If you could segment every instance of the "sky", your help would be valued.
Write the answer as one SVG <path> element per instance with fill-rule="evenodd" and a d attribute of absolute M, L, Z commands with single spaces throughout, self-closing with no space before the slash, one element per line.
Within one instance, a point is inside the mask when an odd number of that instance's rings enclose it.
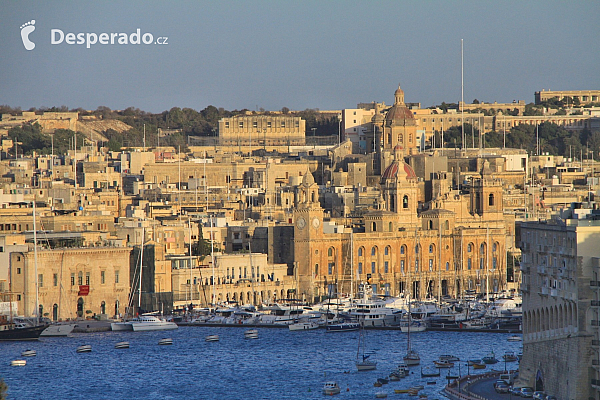
<path fill-rule="evenodd" d="M 273 110 L 317 108 L 323 110 L 355 108 L 358 102 L 393 102 L 393 94 L 400 83 L 407 102 L 420 102 L 423 107 L 461 100 L 461 38 L 464 46 L 464 99 L 489 102 L 534 101 L 534 91 L 600 89 L 599 0 L 573 2 L 546 0 L 516 1 L 379 1 L 375 0 L 283 1 L 28 1 L 0 0 L 0 103 L 20 108 L 63 106 L 88 109 L 104 106 L 118 110 L 132 106 L 150 112 L 161 112 L 177 106 L 200 110 L 210 105 L 227 109 Z M 135 44 L 137 28 L 149 44 Z M 107 45 L 98 42 L 106 32 Z M 124 36 L 129 44 L 117 44 Z M 83 44 L 76 44 L 80 32 Z"/>

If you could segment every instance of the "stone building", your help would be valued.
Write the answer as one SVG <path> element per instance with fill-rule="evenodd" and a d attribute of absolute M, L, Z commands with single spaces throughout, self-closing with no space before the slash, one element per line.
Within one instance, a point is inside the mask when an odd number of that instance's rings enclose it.
<path fill-rule="evenodd" d="M 54 320 L 61 320 L 86 317 L 95 314 L 104 314 L 111 317 L 123 313 L 128 302 L 129 290 L 129 266 L 130 248 L 101 247 L 97 248 L 66 248 L 47 250 L 37 249 L 37 269 L 33 248 L 26 252 L 11 252 L 10 257 L 10 272 L 12 291 L 15 295 L 20 315 L 29 316 L 35 315 L 36 291 L 36 268 L 37 274 L 39 308 L 41 315 Z"/>
<path fill-rule="evenodd" d="M 409 294 L 414 298 L 439 297 L 446 294 L 458 297 L 467 289 L 474 289 L 481 293 L 498 291 L 506 288 L 506 258 L 507 227 L 502 214 L 502 186 L 492 175 L 489 166 L 484 165 L 477 179 L 473 179 L 471 192 L 469 197 L 443 189 L 428 205 L 429 209 L 419 211 L 418 184 L 414 170 L 403 161 L 401 145 L 395 145 L 394 159 L 381 175 L 381 192 L 377 208 L 348 223 L 328 221 L 318 201 L 320 189 L 309 172 L 304 175 L 302 184 L 298 186 L 294 214 L 294 250 L 298 283 L 301 295 L 310 300 L 336 293 L 349 293 L 362 282 L 370 282 L 376 292 L 394 295 Z"/>
<path fill-rule="evenodd" d="M 540 222 L 524 222 L 521 226 L 523 317 L 523 358 L 520 364 L 519 384 L 530 386 L 556 396 L 560 399 L 600 399 L 599 361 L 600 343 L 599 336 L 600 274 L 600 223 L 598 210 L 572 208 L 563 212 L 562 217 Z"/>
<path fill-rule="evenodd" d="M 305 121 L 299 117 L 288 116 L 284 115 L 239 115 L 218 120 L 218 128 L 219 144 L 226 146 L 239 146 L 239 152 L 246 152 L 253 148 L 257 148 L 275 145 L 300 146 L 305 144 Z"/>
<path fill-rule="evenodd" d="M 544 90 L 535 92 L 535 103 L 538 104 L 556 97 L 560 100 L 562 100 L 566 97 L 570 97 L 573 101 L 576 97 L 582 105 L 583 104 L 595 103 L 600 102 L 600 90 L 577 90 L 557 91 Z"/>

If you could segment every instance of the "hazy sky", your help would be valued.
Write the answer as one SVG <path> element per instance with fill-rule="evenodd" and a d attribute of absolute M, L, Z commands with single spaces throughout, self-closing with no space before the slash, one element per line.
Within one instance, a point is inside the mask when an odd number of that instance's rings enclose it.
<path fill-rule="evenodd" d="M 421 102 L 424 107 L 445 102 L 458 102 L 461 97 L 461 39 L 464 39 L 464 99 L 469 102 L 475 98 L 488 102 L 533 101 L 535 90 L 600 89 L 600 1 L 313 1 L 22 1 L 0 0 L 0 103 L 23 108 L 66 105 L 70 108 L 94 109 L 101 105 L 120 110 L 130 106 L 157 113 L 175 106 L 202 109 L 211 104 L 225 109 L 264 108 L 268 110 L 317 108 L 324 109 L 354 108 L 358 102 L 383 101 L 392 104 L 394 89 L 401 83 L 407 102 Z M 65 34 L 135 33 L 138 28 L 154 37 L 168 37 L 167 44 L 87 45 L 51 44 L 51 29 L 59 29 Z M 35 30 L 28 35 L 35 47 L 32 51 L 25 50 L 20 26 L 35 19 Z"/>

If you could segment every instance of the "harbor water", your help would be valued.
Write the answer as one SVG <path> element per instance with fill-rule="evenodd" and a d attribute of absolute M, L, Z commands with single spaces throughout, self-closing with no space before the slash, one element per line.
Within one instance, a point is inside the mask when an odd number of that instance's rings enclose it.
<path fill-rule="evenodd" d="M 477 372 L 504 369 L 503 354 L 507 351 L 520 352 L 522 343 L 506 341 L 511 334 L 468 332 L 424 332 L 411 334 L 411 345 L 421 355 L 421 366 L 411 367 L 409 377 L 378 387 L 372 385 L 379 378 L 387 377 L 402 359 L 407 349 L 407 335 L 396 330 L 370 330 L 365 332 L 367 350 L 378 363 L 375 371 L 357 372 L 354 364 L 357 354 L 358 332 L 327 333 L 324 329 L 294 332 L 287 329 L 258 328 L 259 340 L 244 339 L 244 328 L 208 327 L 182 327 L 173 331 L 129 332 L 104 332 L 81 334 L 60 338 L 47 337 L 34 342 L 0 342 L 0 376 L 8 386 L 8 399 L 281 399 L 323 399 L 322 386 L 325 381 L 336 381 L 342 389 L 339 399 L 375 399 L 375 392 L 388 392 L 388 398 L 408 398 L 407 394 L 395 394 L 394 390 L 422 384 L 429 399 L 443 398 L 440 392 L 446 382 L 447 369 L 442 369 L 440 377 L 421 377 L 421 367 L 431 367 L 441 354 L 457 355 L 461 360 L 450 372 L 457 375 L 459 363 L 462 375 L 467 373 L 466 360 L 484 357 L 493 350 L 500 362 Z M 28 358 L 25 367 L 10 367 L 11 360 L 22 359 L 21 354 L 26 349 L 36 350 L 37 356 Z M 92 345 L 92 353 L 77 354 L 75 349 L 82 344 Z M 220 342 L 204 342 L 205 335 L 219 334 Z M 124 341 L 130 342 L 129 349 L 114 349 L 115 343 Z M 173 338 L 173 345 L 158 346 L 159 339 Z M 517 362 L 507 363 L 508 369 L 517 369 Z"/>

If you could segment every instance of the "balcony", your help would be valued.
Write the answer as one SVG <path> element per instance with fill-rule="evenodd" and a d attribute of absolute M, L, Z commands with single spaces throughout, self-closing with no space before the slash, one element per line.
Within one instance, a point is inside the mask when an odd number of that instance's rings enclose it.
<path fill-rule="evenodd" d="M 590 281 L 590 287 L 598 289 L 600 289 L 600 281 Z"/>
<path fill-rule="evenodd" d="M 558 290 L 556 289 L 550 289 L 550 294 L 552 297 L 556 297 L 558 294 Z"/>
<path fill-rule="evenodd" d="M 591 306 L 594 307 L 600 307 L 600 301 L 598 300 L 592 300 L 591 302 Z"/>
<path fill-rule="evenodd" d="M 546 287 L 541 287 L 540 290 L 539 294 L 542 295 L 548 295 L 549 289 Z"/>
<path fill-rule="evenodd" d="M 600 391 L 600 380 L 596 379 L 591 379 L 591 384 L 594 389 L 598 391 L 599 389 Z"/>
<path fill-rule="evenodd" d="M 594 339 L 593 341 L 592 339 L 592 347 L 599 348 L 600 346 L 600 340 L 598 340 Z"/>

